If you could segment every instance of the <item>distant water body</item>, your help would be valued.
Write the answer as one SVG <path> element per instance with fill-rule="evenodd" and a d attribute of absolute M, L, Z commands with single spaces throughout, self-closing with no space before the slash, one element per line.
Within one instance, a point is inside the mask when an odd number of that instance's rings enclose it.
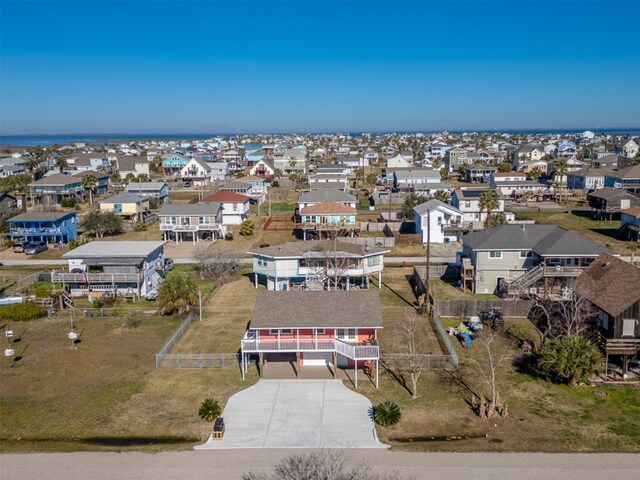
<path fill-rule="evenodd" d="M 108 143 L 121 143 L 125 141 L 172 140 L 176 141 L 205 140 L 222 136 L 231 136 L 236 134 L 122 134 L 80 134 L 58 135 L 26 135 L 0 136 L 0 146 L 39 146 L 48 147 L 57 144 L 61 146 L 70 144 L 71 142 L 78 143 L 103 144 Z M 598 134 L 602 133 L 619 135 L 624 134 L 640 134 L 640 127 L 632 128 L 586 129 L 568 129 L 530 130 L 495 130 L 491 131 L 477 130 L 455 131 L 450 129 L 449 133 L 459 134 L 463 132 L 525 134 L 578 134 L 588 130 Z M 427 134 L 438 133 L 438 131 L 401 131 L 397 132 L 350 132 L 349 136 L 358 136 L 364 133 L 373 133 L 377 134 L 388 133 L 423 133 Z"/>

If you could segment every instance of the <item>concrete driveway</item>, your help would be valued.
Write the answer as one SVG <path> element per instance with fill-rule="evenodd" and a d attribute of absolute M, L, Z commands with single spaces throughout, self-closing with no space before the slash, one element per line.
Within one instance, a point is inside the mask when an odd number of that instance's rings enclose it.
<path fill-rule="evenodd" d="M 229 400 L 222 415 L 225 421 L 225 434 L 223 440 L 209 441 L 195 449 L 217 448 L 387 448 L 378 442 L 373 423 L 369 416 L 371 404 L 367 398 L 346 388 L 340 380 L 260 380 L 257 384 L 232 396 Z"/>

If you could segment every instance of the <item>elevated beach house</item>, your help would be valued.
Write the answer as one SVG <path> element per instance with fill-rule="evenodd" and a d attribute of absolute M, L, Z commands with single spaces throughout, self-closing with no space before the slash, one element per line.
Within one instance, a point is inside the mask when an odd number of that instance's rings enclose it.
<path fill-rule="evenodd" d="M 130 182 L 125 188 L 125 192 L 135 193 L 141 196 L 151 199 L 155 199 L 160 205 L 169 201 L 169 193 L 168 185 L 164 182 Z"/>
<path fill-rule="evenodd" d="M 104 212 L 112 212 L 120 216 L 131 220 L 137 222 L 143 221 L 145 215 L 149 210 L 149 198 L 141 196 L 137 194 L 125 191 L 119 193 L 99 202 L 100 210 Z"/>
<path fill-rule="evenodd" d="M 247 371 L 250 357 L 257 357 L 264 369 L 265 362 L 285 362 L 295 365 L 295 371 L 298 376 L 301 368 L 314 367 L 331 368 L 335 377 L 336 368 L 353 368 L 356 389 L 359 369 L 366 368 L 378 387 L 378 363 L 380 356 L 378 341 L 378 331 L 384 327 L 378 292 L 370 291 L 349 292 L 332 291 L 276 292 L 260 291 L 257 297 L 250 322 L 240 344 L 243 380 Z"/>
<path fill-rule="evenodd" d="M 360 224 L 356 221 L 357 215 L 357 210 L 353 207 L 338 203 L 332 202 L 324 202 L 303 208 L 294 215 L 297 225 L 303 232 L 303 239 L 318 239 L 349 236 L 352 236 L 360 230 Z"/>
<path fill-rule="evenodd" d="M 143 296 L 151 290 L 157 288 L 159 282 L 164 276 L 164 241 L 93 241 L 76 248 L 62 256 L 68 260 L 68 272 L 53 272 L 51 276 L 52 282 L 68 290 L 71 296 L 84 296 L 92 292 L 127 295 L 136 298 Z"/>
<path fill-rule="evenodd" d="M 17 241 L 43 241 L 49 243 L 54 243 L 65 244 L 76 239 L 78 219 L 76 212 L 24 212 L 5 221 L 9 227 L 9 235 L 12 240 Z"/>
<path fill-rule="evenodd" d="M 291 242 L 280 245 L 258 248 L 249 251 L 253 258 L 253 277 L 256 289 L 260 283 L 266 285 L 268 290 L 281 290 L 368 289 L 371 276 L 377 277 L 378 284 L 381 284 L 381 278 L 384 267 L 384 256 L 389 250 L 333 240 L 324 240 L 320 241 Z"/>
<path fill-rule="evenodd" d="M 227 230 L 223 224 L 222 205 L 218 203 L 199 203 L 197 204 L 165 204 L 157 213 L 160 220 L 160 229 L 163 233 L 164 239 L 168 241 L 173 240 L 176 244 L 190 239 L 194 244 L 201 240 L 210 240 L 214 241 L 225 237 Z"/>

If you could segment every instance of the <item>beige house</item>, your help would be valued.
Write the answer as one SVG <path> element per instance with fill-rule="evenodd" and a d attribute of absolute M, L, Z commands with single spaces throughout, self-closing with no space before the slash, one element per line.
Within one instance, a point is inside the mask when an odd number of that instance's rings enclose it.
<path fill-rule="evenodd" d="M 142 221 L 144 216 L 149 210 L 149 198 L 128 192 L 122 192 L 99 202 L 100 211 L 105 212 L 112 212 L 135 221 Z"/>

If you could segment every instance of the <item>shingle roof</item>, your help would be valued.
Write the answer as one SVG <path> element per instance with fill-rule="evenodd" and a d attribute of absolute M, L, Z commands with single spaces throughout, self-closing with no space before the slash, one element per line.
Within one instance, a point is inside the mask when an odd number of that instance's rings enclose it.
<path fill-rule="evenodd" d="M 163 246 L 165 242 L 161 241 L 143 241 L 138 240 L 134 241 L 94 241 L 80 246 L 63 255 L 64 258 L 108 257 L 145 257 L 155 250 Z"/>
<path fill-rule="evenodd" d="M 635 165 L 619 170 L 610 176 L 613 178 L 628 179 L 640 179 L 640 165 Z"/>
<path fill-rule="evenodd" d="M 636 217 L 640 217 L 640 207 L 633 207 L 635 208 L 624 209 L 626 210 L 621 210 L 621 213 Z"/>
<path fill-rule="evenodd" d="M 553 255 L 578 256 L 584 255 L 591 256 L 596 256 L 602 253 L 611 252 L 608 249 L 574 232 L 555 225 L 534 224 L 536 225 L 504 225 L 464 235 L 462 241 L 474 250 L 532 250 L 542 256 Z"/>
<path fill-rule="evenodd" d="M 216 215 L 222 207 L 220 203 L 199 203 L 195 204 L 164 204 L 158 213 L 159 216 L 176 215 Z"/>
<path fill-rule="evenodd" d="M 221 187 L 220 186 L 221 190 L 240 189 L 246 190 L 251 188 L 251 184 L 246 182 L 240 181 L 233 181 L 228 183 Z"/>
<path fill-rule="evenodd" d="M 315 203 L 328 202 L 351 203 L 357 203 L 357 198 L 338 189 L 318 189 L 303 194 L 298 198 L 298 203 Z"/>
<path fill-rule="evenodd" d="M 383 328 L 383 321 L 381 307 L 378 293 L 374 291 L 292 291 L 283 292 L 260 291 L 258 293 L 250 325 L 251 329 L 266 328 Z"/>
<path fill-rule="evenodd" d="M 137 203 L 149 200 L 147 198 L 134 193 L 125 191 L 108 198 L 100 201 L 99 204 L 127 203 Z"/>
<path fill-rule="evenodd" d="M 427 211 L 432 210 L 439 208 L 443 208 L 453 210 L 463 216 L 463 212 L 449 204 L 447 204 L 435 199 L 431 199 L 413 208 L 413 210 L 421 216 L 427 213 Z"/>
<path fill-rule="evenodd" d="M 334 214 L 356 214 L 357 210 L 354 208 L 340 203 L 332 202 L 321 202 L 321 203 L 309 206 L 301 210 L 300 213 L 304 215 Z"/>
<path fill-rule="evenodd" d="M 369 247 L 362 245 L 339 241 L 327 240 L 310 240 L 312 241 L 294 242 L 288 242 L 283 244 L 253 249 L 247 253 L 277 258 L 282 257 L 303 257 L 316 258 L 319 256 L 325 256 L 330 251 L 332 256 L 334 251 L 338 257 L 342 256 L 353 257 L 355 256 L 364 257 L 376 254 L 389 252 L 390 250 L 373 246 Z"/>
<path fill-rule="evenodd" d="M 63 185 L 67 185 L 81 182 L 81 179 L 73 176 L 59 173 L 46 176 L 38 180 L 31 183 L 30 185 L 36 186 L 43 185 L 50 185 L 54 186 Z"/>
<path fill-rule="evenodd" d="M 125 188 L 126 191 L 156 190 L 160 190 L 163 186 L 167 185 L 163 182 L 130 182 Z"/>
<path fill-rule="evenodd" d="M 70 215 L 76 216 L 76 212 L 26 212 L 18 215 L 5 221 L 10 223 L 16 221 L 55 221 Z"/>
<path fill-rule="evenodd" d="M 213 194 L 202 199 L 201 203 L 206 203 L 217 202 L 221 203 L 225 202 L 244 203 L 250 201 L 249 197 L 234 192 L 226 191 L 220 191 Z"/>
<path fill-rule="evenodd" d="M 623 189 L 618 189 L 609 187 L 605 187 L 594 191 L 588 194 L 588 197 L 592 197 L 604 199 L 608 200 L 612 200 L 624 198 L 628 198 L 632 200 L 638 200 L 640 203 L 640 198 Z"/>
<path fill-rule="evenodd" d="M 640 300 L 640 288 L 636 288 L 640 283 L 640 268 L 608 254 L 602 254 L 586 269 L 582 273 L 573 283 L 573 289 L 599 308 L 610 315 L 616 317 L 629 307 Z"/>

